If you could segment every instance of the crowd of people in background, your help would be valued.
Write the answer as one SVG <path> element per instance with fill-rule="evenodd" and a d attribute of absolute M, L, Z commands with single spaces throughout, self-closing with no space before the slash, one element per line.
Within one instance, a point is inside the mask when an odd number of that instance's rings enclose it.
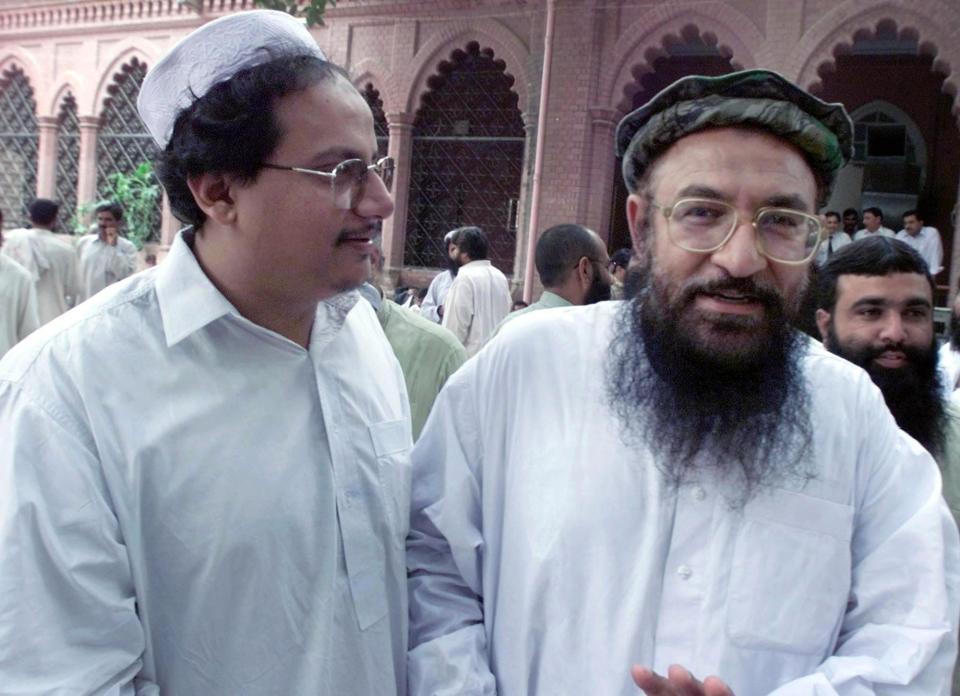
<path fill-rule="evenodd" d="M 92 232 L 76 239 L 55 233 L 60 205 L 53 200 L 38 198 L 28 206 L 29 226 L 3 231 L 2 211 L 0 215 L 0 284 L 12 290 L 0 294 L 0 357 L 27 335 L 108 286 L 131 275 L 138 268 L 138 251 L 136 246 L 122 235 L 123 208 L 117 203 L 106 202 L 95 206 L 95 221 Z"/>

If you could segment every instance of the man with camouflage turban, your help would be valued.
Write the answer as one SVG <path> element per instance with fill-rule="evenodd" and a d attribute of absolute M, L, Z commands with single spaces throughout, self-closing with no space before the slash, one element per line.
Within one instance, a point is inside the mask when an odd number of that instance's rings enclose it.
<path fill-rule="evenodd" d="M 727 696 L 810 696 L 852 694 L 947 694 L 956 646 L 958 537 L 940 494 L 938 470 L 926 451 L 899 430 L 867 375 L 789 328 L 823 232 L 816 214 L 851 149 L 851 121 L 841 105 L 823 103 L 773 72 L 754 70 L 717 78 L 687 77 L 621 121 L 617 135 L 628 190 L 627 212 L 636 259 L 626 301 L 555 310 L 511 325 L 448 381 L 414 451 L 413 509 L 408 547 L 411 618 L 410 685 L 412 694 Z"/>

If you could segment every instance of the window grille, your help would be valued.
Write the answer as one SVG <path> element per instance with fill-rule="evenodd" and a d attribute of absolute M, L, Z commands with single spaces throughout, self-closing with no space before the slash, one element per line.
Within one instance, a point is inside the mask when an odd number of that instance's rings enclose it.
<path fill-rule="evenodd" d="M 456 49 L 428 81 L 429 90 L 423 97 L 414 122 L 412 158 L 404 264 L 413 266 L 446 267 L 446 249 L 442 239 L 449 230 L 466 225 L 476 225 L 483 229 L 490 242 L 490 260 L 507 274 L 512 273 L 516 243 L 516 202 L 519 198 L 524 154 L 525 136 L 517 95 L 512 89 L 514 78 L 505 72 L 505 62 L 495 58 L 492 50 L 471 41 L 464 49 Z"/>
<path fill-rule="evenodd" d="M 378 157 L 384 157 L 388 154 L 389 136 L 389 131 L 386 117 L 384 112 L 383 103 L 379 91 L 375 89 L 371 83 L 367 83 L 364 87 L 361 93 L 369 106 L 374 118 L 374 129 L 378 147 Z"/>
<path fill-rule="evenodd" d="M 4 214 L 4 226 L 8 228 L 27 225 L 28 219 L 28 207 L 36 196 L 37 183 L 38 135 L 35 100 L 32 89 L 26 76 L 20 68 L 12 67 L 0 74 L 0 207 Z"/>
<path fill-rule="evenodd" d="M 99 198 L 107 198 L 112 194 L 108 176 L 117 172 L 131 173 L 146 161 L 152 164 L 159 149 L 140 119 L 136 109 L 136 100 L 148 67 L 135 57 L 129 63 L 125 64 L 119 73 L 114 76 L 114 83 L 108 89 L 109 96 L 105 103 L 101 118 L 101 126 L 97 141 L 97 185 Z M 162 210 L 162 200 L 159 196 L 150 224 L 151 234 L 147 241 L 155 241 L 159 239 Z"/>
<path fill-rule="evenodd" d="M 60 206 L 58 220 L 58 232 L 71 233 L 78 204 L 77 192 L 80 150 L 80 133 L 76 99 L 69 93 L 62 102 L 58 116 L 57 159 L 56 168 L 56 195 Z"/>

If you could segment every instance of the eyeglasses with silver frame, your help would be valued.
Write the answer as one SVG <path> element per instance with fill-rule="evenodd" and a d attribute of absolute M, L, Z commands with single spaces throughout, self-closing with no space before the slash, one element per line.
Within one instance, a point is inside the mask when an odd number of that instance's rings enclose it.
<path fill-rule="evenodd" d="M 363 197 L 368 175 L 372 172 L 380 177 L 389 192 L 391 188 L 395 169 L 394 158 L 387 156 L 370 165 L 359 159 L 349 159 L 340 163 L 329 172 L 300 167 L 279 165 L 270 163 L 262 163 L 261 167 L 271 169 L 298 172 L 329 179 L 335 207 L 345 210 L 352 210 Z"/>
<path fill-rule="evenodd" d="M 700 253 L 712 253 L 728 242 L 739 224 L 739 213 L 735 207 L 723 201 L 701 198 L 681 198 L 668 207 L 652 202 L 653 206 L 660 209 L 667 221 L 668 235 L 673 244 L 685 250 Z M 751 222 L 756 233 L 758 250 L 770 260 L 787 265 L 801 265 L 811 260 L 815 254 L 823 235 L 823 228 L 819 218 L 807 213 L 787 208 L 765 207 L 756 211 Z"/>

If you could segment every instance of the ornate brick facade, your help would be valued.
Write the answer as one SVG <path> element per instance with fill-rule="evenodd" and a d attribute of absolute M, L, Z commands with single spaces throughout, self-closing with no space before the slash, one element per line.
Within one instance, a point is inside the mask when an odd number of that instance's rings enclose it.
<path fill-rule="evenodd" d="M 615 123 L 643 93 L 643 76 L 656 72 L 666 56 L 696 62 L 697 56 L 718 55 L 735 68 L 766 67 L 835 98 L 828 78 L 838 70 L 838 58 L 867 43 L 882 52 L 889 45 L 894 54 L 913 43 L 919 55 L 932 57 L 923 69 L 943 77 L 934 82 L 950 101 L 950 123 L 939 123 L 940 134 L 925 133 L 928 167 L 942 179 L 921 197 L 943 233 L 952 263 L 950 279 L 955 293 L 960 272 L 960 237 L 952 229 L 951 211 L 957 199 L 957 169 L 934 165 L 947 159 L 957 162 L 957 89 L 960 84 L 960 5 L 940 0 L 722 0 L 707 1 L 556 0 L 556 17 L 540 201 L 530 201 L 547 0 L 340 0 L 313 34 L 332 59 L 347 66 L 359 86 L 371 83 L 382 99 L 390 133 L 389 152 L 398 159 L 397 214 L 384 227 L 387 266 L 401 272 L 408 213 L 407 196 L 415 117 L 433 77 L 454 51 L 474 42 L 491 51 L 512 79 L 526 138 L 514 265 L 518 279 L 525 264 L 527 221 L 532 206 L 539 205 L 539 228 L 574 219 L 609 235 L 619 214 L 612 206 L 616 165 L 611 142 Z M 172 43 L 197 26 L 224 13 L 249 9 L 253 0 L 0 0 L 0 76 L 14 66 L 23 72 L 34 92 L 38 125 L 37 193 L 52 196 L 56 193 L 56 119 L 68 94 L 75 100 L 80 132 L 78 200 L 91 200 L 96 193 L 96 141 L 105 100 L 117 74 L 134 58 L 150 66 Z M 163 239 L 169 240 L 177 225 L 168 212 L 164 214 Z M 423 281 L 424 273 L 405 268 L 403 282 Z M 938 109 L 939 91 L 917 109 Z"/>

